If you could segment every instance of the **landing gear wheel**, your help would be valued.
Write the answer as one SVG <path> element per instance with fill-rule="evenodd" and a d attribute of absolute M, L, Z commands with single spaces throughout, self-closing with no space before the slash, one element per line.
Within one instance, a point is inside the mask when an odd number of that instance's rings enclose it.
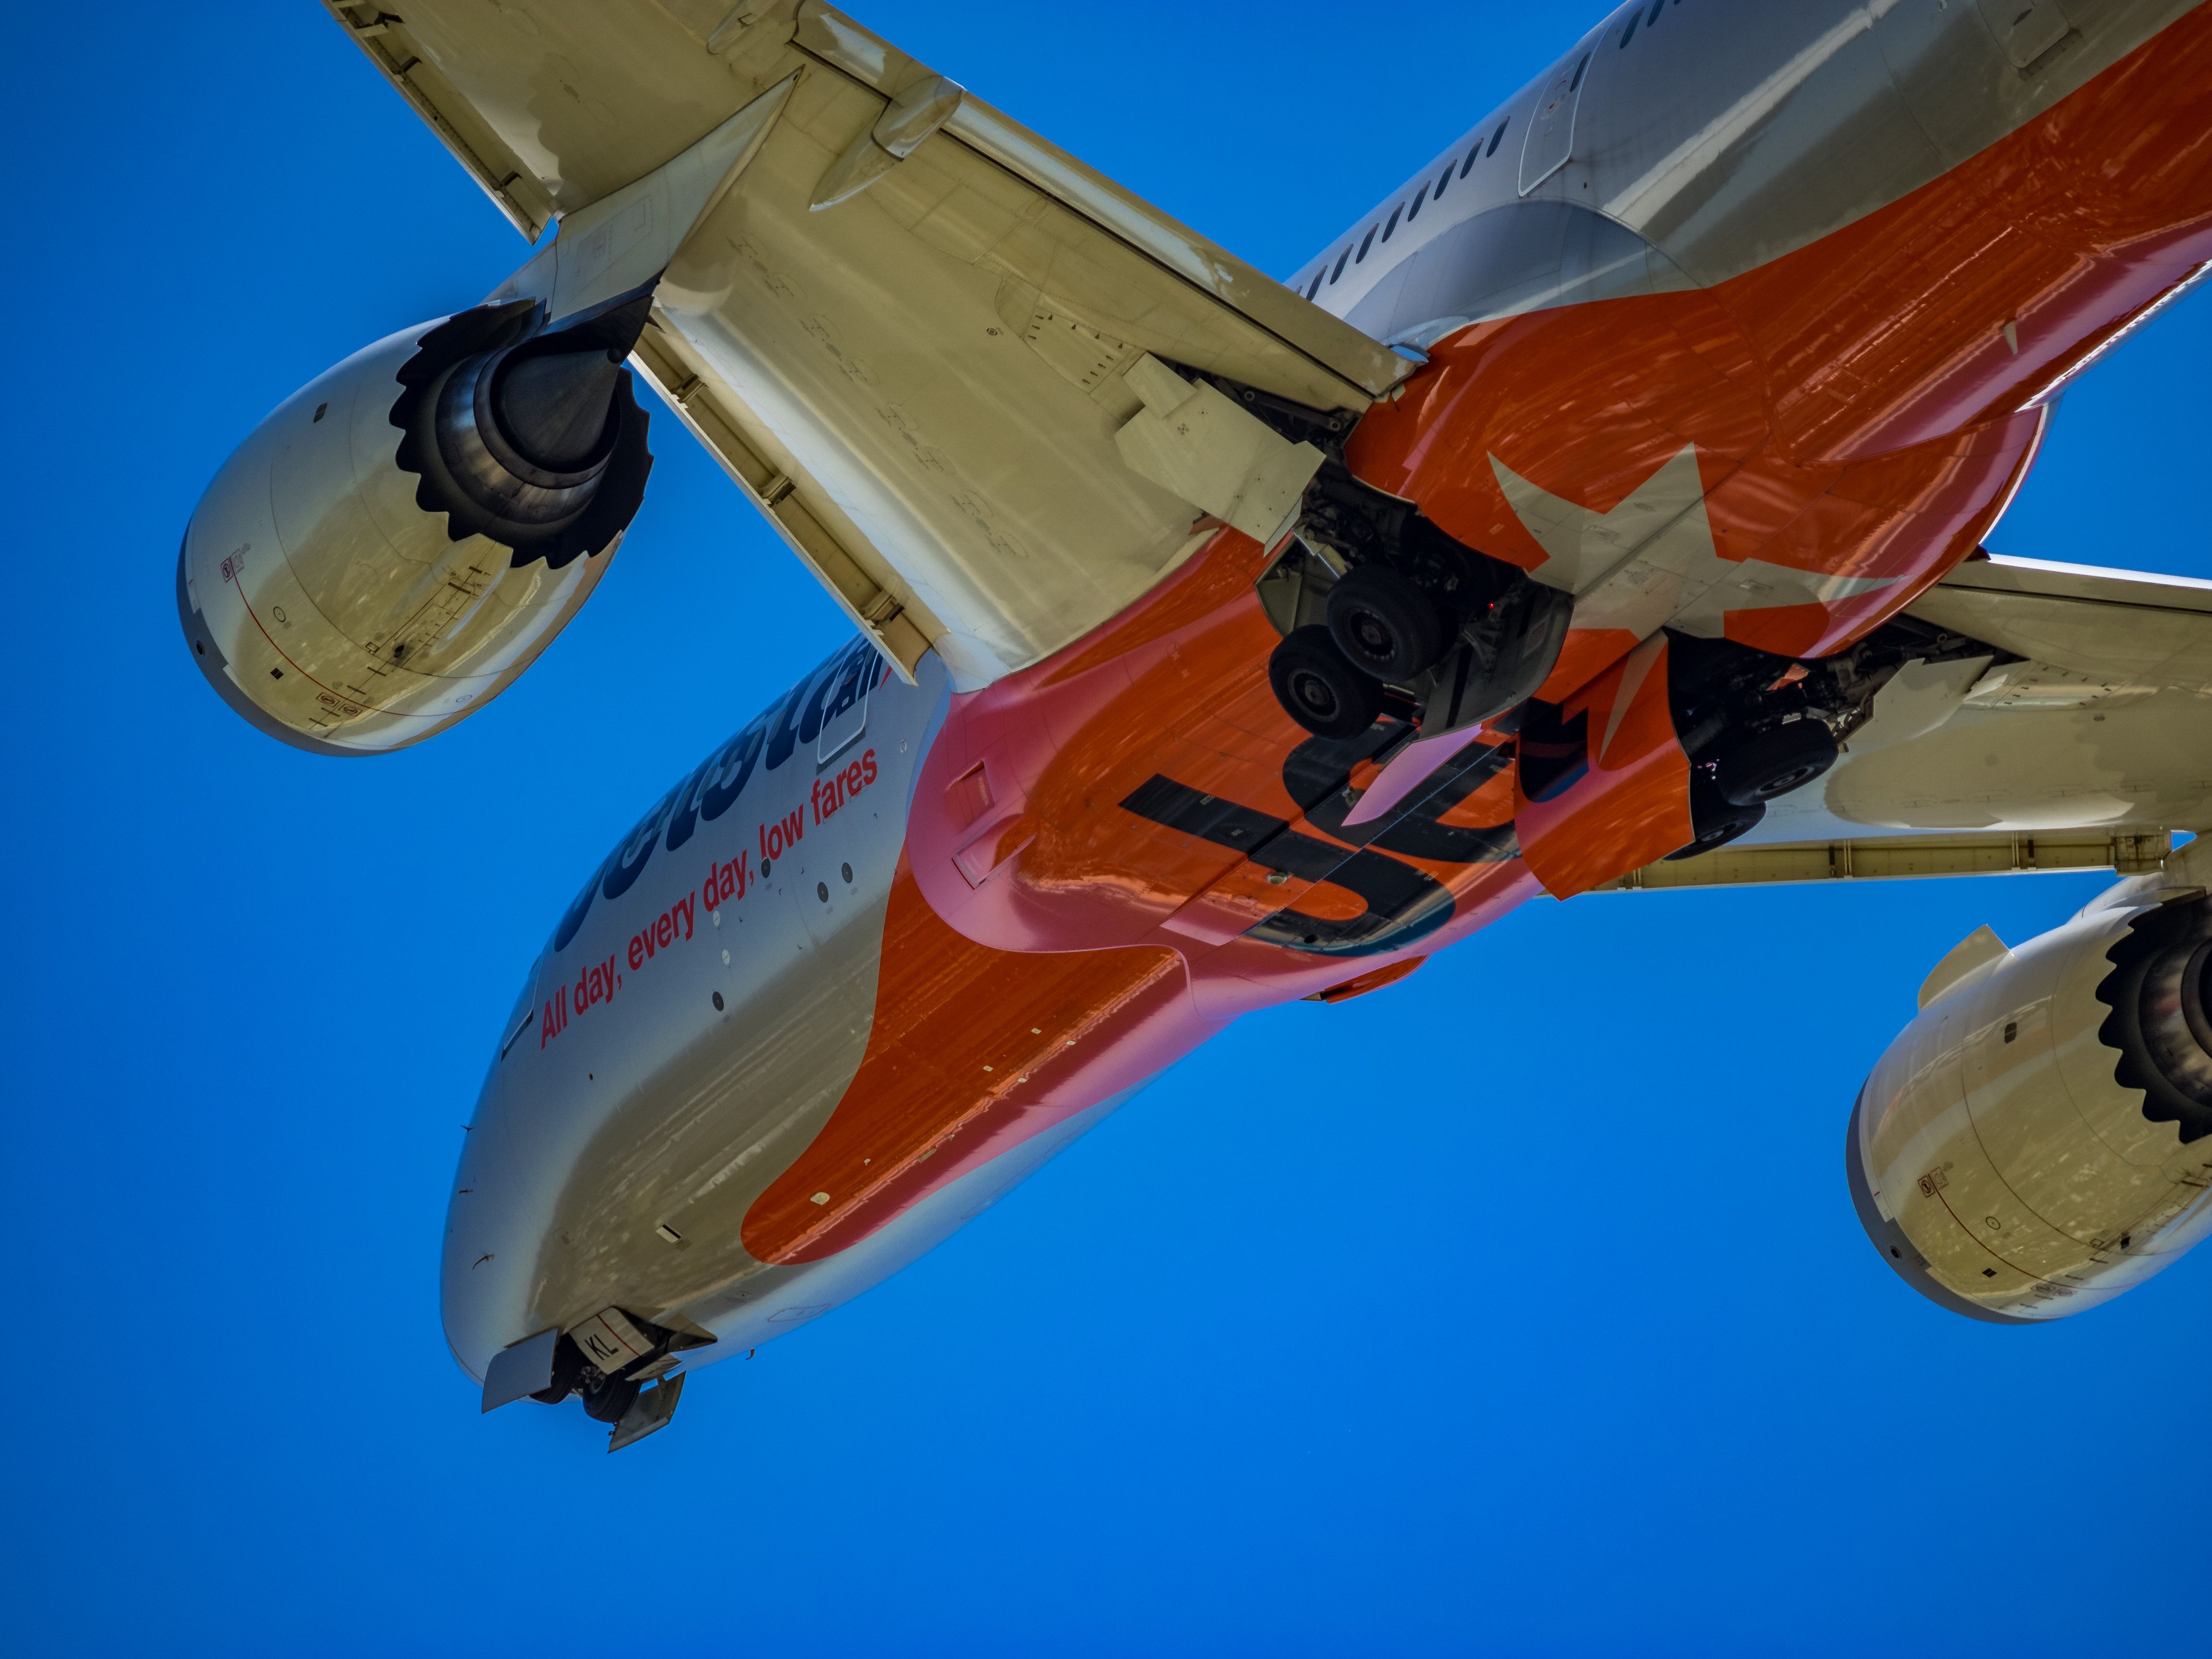
<path fill-rule="evenodd" d="M 1694 836 L 1690 843 L 1666 855 L 1664 861 L 1679 861 L 1715 850 L 1749 831 L 1762 821 L 1767 809 L 1762 801 L 1746 805 L 1728 801 L 1705 768 L 1698 768 L 1692 772 L 1690 802 Z"/>
<path fill-rule="evenodd" d="M 1404 576 L 1383 565 L 1363 565 L 1340 580 L 1328 597 L 1327 613 L 1329 633 L 1342 653 L 1354 665 L 1382 681 L 1402 682 L 1434 665 L 1448 642 L 1450 629 L 1437 605 Z"/>
<path fill-rule="evenodd" d="M 1335 738 L 1354 737 L 1370 727 L 1382 710 L 1382 687 L 1375 678 L 1361 672 L 1338 649 L 1328 628 L 1317 624 L 1295 629 L 1280 642 L 1269 659 L 1269 681 L 1282 708 L 1299 726 L 1320 737 Z"/>
<path fill-rule="evenodd" d="M 1803 719 L 1753 735 L 1723 750 L 1714 762 L 1714 780 L 1723 798 L 1735 805 L 1747 806 L 1766 802 L 1802 787 L 1823 775 L 1834 764 L 1838 754 L 1838 742 L 1826 725 L 1817 720 Z"/>
<path fill-rule="evenodd" d="M 581 1379 L 585 1366 L 584 1357 L 573 1339 L 564 1334 L 556 1344 L 548 1388 L 533 1393 L 531 1397 L 544 1403 L 556 1404 L 565 1400 L 577 1387 Z"/>
<path fill-rule="evenodd" d="M 608 1424 L 618 1423 L 637 1398 L 642 1386 L 638 1382 L 602 1378 L 596 1386 L 586 1387 L 583 1391 L 584 1407 L 589 1418 Z"/>

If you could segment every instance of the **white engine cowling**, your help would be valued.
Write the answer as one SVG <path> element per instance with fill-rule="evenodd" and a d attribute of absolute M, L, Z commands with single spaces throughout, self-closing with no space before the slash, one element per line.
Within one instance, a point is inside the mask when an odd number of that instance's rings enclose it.
<path fill-rule="evenodd" d="M 1846 1136 L 1846 1171 L 1863 1224 L 1890 1267 L 1927 1297 L 1958 1312 L 1998 1322 L 2032 1322 L 2065 1316 L 2106 1301 L 2165 1268 L 2212 1228 L 2212 896 L 2155 875 L 2125 882 L 2060 927 L 2010 951 L 1984 929 L 1932 975 L 1921 1013 L 1887 1051 L 1863 1089 Z"/>
<path fill-rule="evenodd" d="M 381 752 L 418 742 L 472 713 L 511 683 L 570 619 L 598 582 L 641 500 L 647 471 L 647 422 L 621 362 L 641 327 L 648 299 L 632 294 L 550 327 L 538 301 L 487 306 L 392 336 L 346 360 L 278 407 L 227 461 L 194 512 L 179 557 L 179 612 L 195 659 L 223 699 L 258 727 L 301 748 L 334 755 Z"/>

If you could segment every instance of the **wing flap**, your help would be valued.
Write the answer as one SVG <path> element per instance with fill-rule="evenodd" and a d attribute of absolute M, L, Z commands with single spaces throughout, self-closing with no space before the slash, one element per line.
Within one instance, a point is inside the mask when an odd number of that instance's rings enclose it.
<path fill-rule="evenodd" d="M 866 546 L 854 527 L 819 495 L 801 498 L 787 456 L 782 465 L 769 458 L 775 447 L 769 434 L 745 429 L 742 417 L 724 405 L 707 384 L 681 340 L 659 324 L 649 324 L 632 358 L 699 441 L 770 521 L 793 552 L 858 627 L 873 639 L 910 684 L 922 656 L 946 630 L 921 604 L 909 587 L 876 560 L 853 550 Z"/>
<path fill-rule="evenodd" d="M 1006 235 L 1004 174 L 961 178 L 966 153 L 940 133 L 864 193 L 817 214 L 810 207 L 819 179 L 875 121 L 884 100 L 846 76 L 817 69 L 802 76 L 783 116 L 741 179 L 668 268 L 655 307 L 659 337 L 753 449 L 791 480 L 794 499 L 829 526 L 866 578 L 931 622 L 930 640 L 965 688 L 1043 657 L 1122 608 L 1158 579 L 1188 540 L 1198 509 L 1124 466 L 1112 441 L 1124 413 L 1073 381 L 1008 328 L 1000 313 L 1004 272 L 983 256 Z M 911 234 L 915 196 L 925 198 L 933 238 Z"/>
<path fill-rule="evenodd" d="M 1729 846 L 1683 860 L 1656 862 L 1593 891 L 1638 891 L 1714 887 L 2107 870 L 2126 876 L 2160 869 L 2172 843 L 2168 833 L 2075 829 L 2027 836 L 1899 836 Z"/>

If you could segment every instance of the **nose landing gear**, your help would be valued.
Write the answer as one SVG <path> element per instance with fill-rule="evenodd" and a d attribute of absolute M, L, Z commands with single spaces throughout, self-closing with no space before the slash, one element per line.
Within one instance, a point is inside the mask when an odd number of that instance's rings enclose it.
<path fill-rule="evenodd" d="M 636 1401 L 644 1385 L 636 1380 L 607 1376 L 593 1371 L 589 1381 L 580 1380 L 577 1392 L 581 1395 L 584 1411 L 592 1419 L 617 1425 Z"/>
<path fill-rule="evenodd" d="M 710 1344 L 717 1339 L 696 1327 L 678 1330 L 611 1306 L 565 1332 L 550 1328 L 495 1354 L 484 1376 L 484 1411 L 526 1396 L 544 1403 L 559 1404 L 573 1394 L 580 1396 L 587 1417 L 612 1425 L 609 1450 L 617 1450 L 666 1426 L 679 1400 L 684 1377 L 674 1372 L 683 1352 Z"/>

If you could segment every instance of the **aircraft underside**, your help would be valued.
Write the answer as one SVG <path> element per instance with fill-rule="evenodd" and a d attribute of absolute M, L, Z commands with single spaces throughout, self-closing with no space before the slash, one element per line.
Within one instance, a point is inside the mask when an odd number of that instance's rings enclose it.
<path fill-rule="evenodd" d="M 547 3 L 573 64 L 621 29 L 595 94 L 639 116 L 614 151 L 555 145 L 520 109 L 515 48 L 463 6 L 336 9 L 526 231 L 562 216 L 561 234 L 481 306 L 372 346 L 280 406 L 210 485 L 179 555 L 179 616 L 210 682 L 262 729 L 318 753 L 367 755 L 429 738 L 495 696 L 589 597 L 649 487 L 641 374 L 849 611 L 860 635 L 677 783 L 582 887 L 501 1030 L 452 1200 L 442 1275 L 447 1335 L 487 1406 L 579 1394 L 623 1444 L 666 1423 L 684 1374 L 809 1322 L 910 1261 L 1231 1019 L 1286 1000 L 1365 995 L 1534 896 L 1733 881 L 2103 866 L 2125 879 L 2066 927 L 2016 950 L 1978 934 L 1948 957 L 1850 1114 L 1846 1184 L 1886 1261 L 1945 1306 L 2001 1322 L 2060 1317 L 2139 1283 L 2212 1226 L 2212 899 L 2172 834 L 2212 820 L 2212 588 L 1979 553 L 2028 471 L 2063 387 L 2212 264 L 2212 8 L 2157 0 L 1651 1 L 1625 7 L 1285 285 L 1256 274 L 815 0 L 724 9 Z"/>

